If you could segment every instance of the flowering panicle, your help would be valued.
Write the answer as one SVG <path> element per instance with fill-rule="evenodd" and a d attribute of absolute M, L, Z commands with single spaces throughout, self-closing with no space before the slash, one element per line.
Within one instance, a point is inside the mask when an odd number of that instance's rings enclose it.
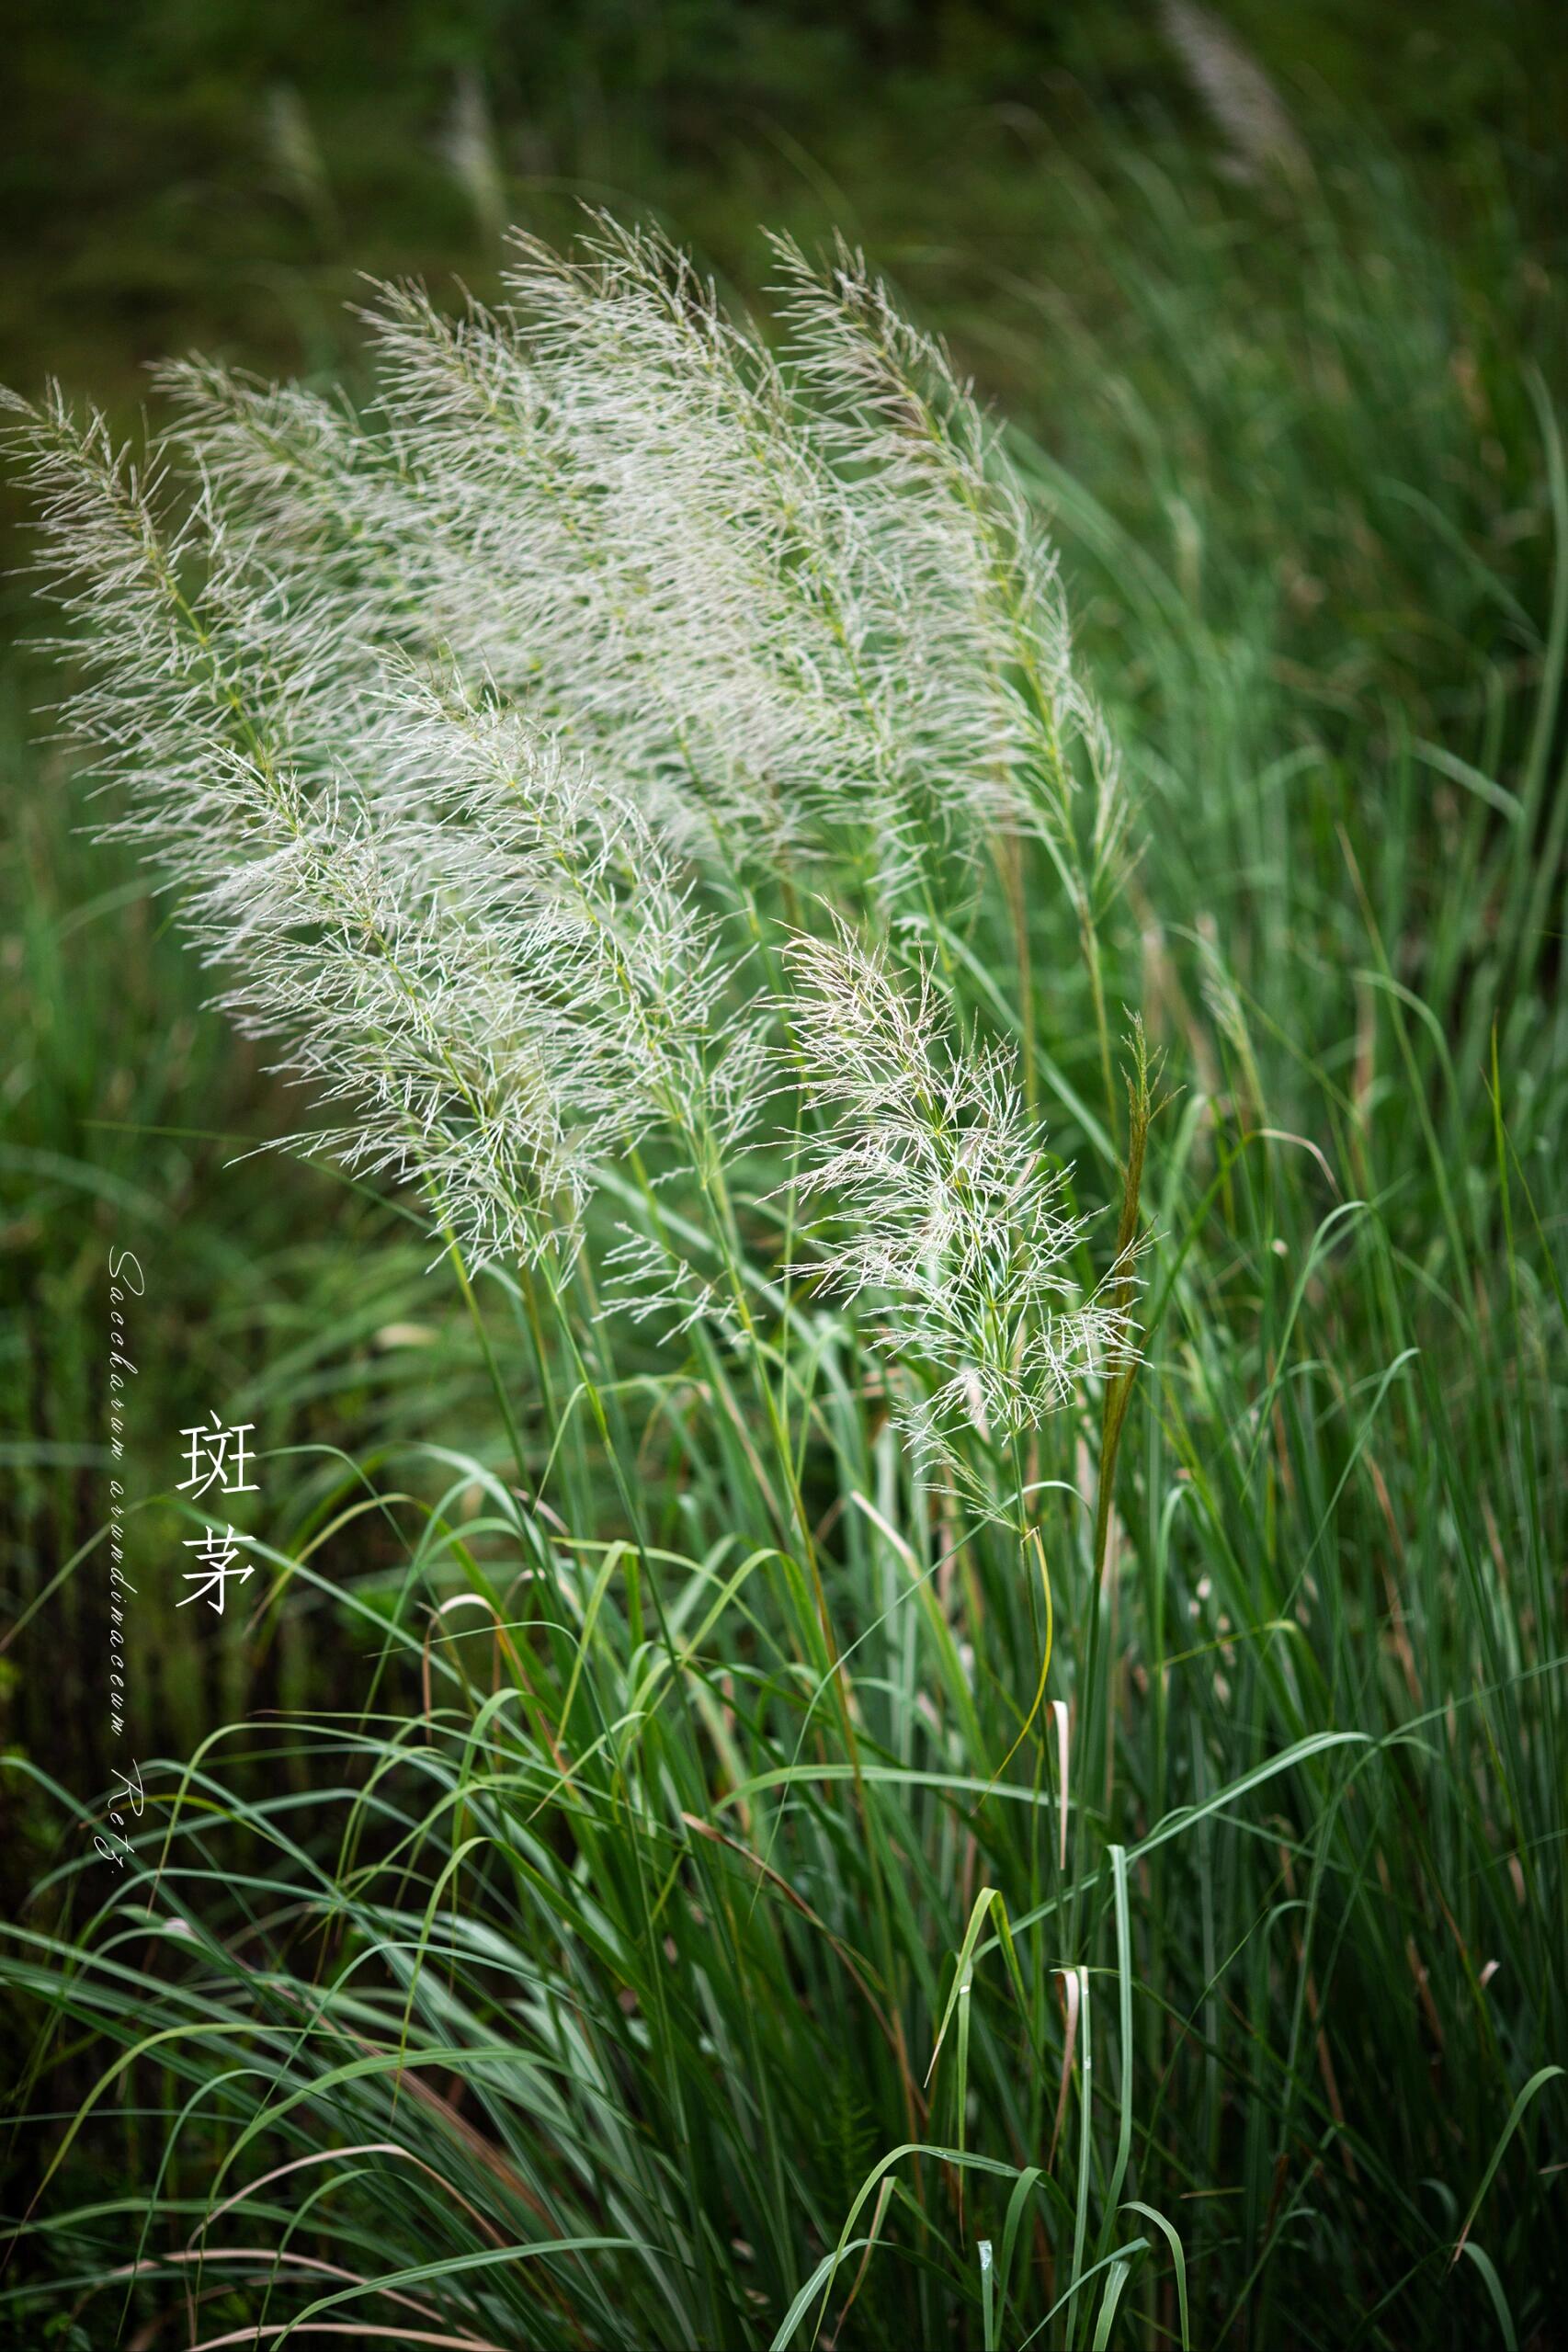
<path fill-rule="evenodd" d="M 1134 1328 L 1125 1307 L 1127 1266 L 1086 1297 L 1076 1271 L 1087 1225 L 1063 1205 L 1063 1178 L 1046 1159 L 1043 1134 L 1025 1113 L 1010 1053 L 955 1044 L 927 971 L 904 979 L 841 921 L 832 939 L 798 936 L 790 949 L 806 1096 L 831 1118 L 824 1137 L 808 1150 L 800 1185 L 825 1205 L 818 1225 L 820 1284 L 850 1301 L 867 1292 L 886 1302 L 885 1341 L 912 1381 L 899 1415 L 919 1454 L 962 1471 L 974 1438 L 1007 1452 L 1089 1376 L 1108 1374 L 1134 1360 Z"/>
<path fill-rule="evenodd" d="M 1075 1288 L 1078 1239 L 1003 1058 L 950 1045 L 927 987 L 908 997 L 848 929 L 790 951 L 791 1002 L 765 988 L 768 882 L 785 898 L 801 858 L 891 924 L 907 898 L 950 907 L 952 867 L 1002 827 L 1043 832 L 1083 911 L 1114 861 L 1120 795 L 1111 744 L 1074 667 L 1054 562 L 967 385 L 846 247 L 821 274 L 780 244 L 782 341 L 772 350 L 662 238 L 599 219 L 572 257 L 518 238 L 502 308 L 447 316 L 417 288 L 384 288 L 368 314 L 378 386 L 369 410 L 191 359 L 162 371 L 176 422 L 140 465 L 54 393 L 36 411 L 12 402 L 83 680 L 69 710 L 115 798 L 109 830 L 157 862 L 242 1030 L 269 1041 L 330 1119 L 293 1142 L 423 1184 L 436 1228 L 477 1262 L 574 1247 L 608 1163 L 656 1134 L 651 1183 L 696 1179 L 724 1282 L 686 1264 L 650 1194 L 647 1233 L 625 1233 L 608 1270 L 625 1311 L 750 1329 L 731 1181 L 752 1136 L 769 1035 L 783 1022 L 834 1142 L 804 1180 L 837 1220 L 824 1277 L 846 1296 L 875 1292 L 918 1390 L 908 1422 L 927 1450 L 966 1431 L 1008 1445 L 1079 1377 L 1126 1352 L 1126 1317 Z"/>
<path fill-rule="evenodd" d="M 499 701 L 392 652 L 358 646 L 334 734 L 319 720 L 338 645 L 288 664 L 274 632 L 267 653 L 218 506 L 201 502 L 171 531 L 153 508 L 157 482 L 129 471 L 98 418 L 77 419 L 55 399 L 23 426 L 68 609 L 86 624 L 87 677 L 68 712 L 126 800 L 108 831 L 134 840 L 183 891 L 183 918 L 204 955 L 233 975 L 221 1000 L 243 1032 L 282 1043 L 280 1068 L 305 1084 L 339 1123 L 291 1139 L 299 1149 L 333 1153 L 354 1172 L 415 1175 L 426 1187 L 436 1225 L 480 1263 L 574 1238 L 596 1161 L 661 1121 L 723 1150 L 748 1119 L 759 1048 L 745 1023 L 717 1009 L 726 972 L 716 929 L 638 812 Z"/>
<path fill-rule="evenodd" d="M 1118 749 L 1103 712 L 1076 665 L 1056 556 L 1001 451 L 998 438 L 941 341 L 919 330 L 898 311 L 887 288 L 841 239 L 826 270 L 815 269 L 789 239 L 775 238 L 785 310 L 801 379 L 818 406 L 822 432 L 838 461 L 861 470 L 864 501 L 890 503 L 898 514 L 904 579 L 919 583 L 918 606 L 935 626 L 921 665 L 953 681 L 937 699 L 960 750 L 955 772 L 967 776 L 974 804 L 992 823 L 1036 830 L 1058 851 L 1059 871 L 1085 912 L 1125 873 L 1129 810 Z M 1076 800 L 1088 785 L 1088 836 L 1081 842 Z"/>
<path fill-rule="evenodd" d="M 888 902 L 935 891 L 939 868 L 1000 827 L 1034 826 L 1062 847 L 1070 885 L 1091 894 L 1116 869 L 1124 808 L 1113 744 L 1076 670 L 1053 558 L 987 424 L 941 346 L 910 327 L 858 258 L 842 248 L 823 274 L 781 242 L 783 343 L 771 351 L 662 238 L 599 218 L 573 258 L 518 237 L 503 307 L 448 317 L 416 287 L 385 288 L 366 316 L 378 365 L 378 399 L 365 419 L 302 390 L 256 385 L 201 361 L 164 371 L 182 417 L 176 437 L 232 564 L 250 580 L 256 627 L 328 728 L 369 653 L 394 647 L 489 683 L 624 791 L 674 846 L 732 873 L 762 871 L 780 858 L 846 857 Z M 1088 782 L 1091 840 L 1079 851 L 1077 801 Z"/>

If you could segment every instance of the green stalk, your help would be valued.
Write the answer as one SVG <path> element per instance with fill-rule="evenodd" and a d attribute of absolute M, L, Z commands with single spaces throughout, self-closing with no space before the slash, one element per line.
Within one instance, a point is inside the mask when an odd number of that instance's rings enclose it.
<path fill-rule="evenodd" d="M 1089 1592 L 1089 1624 L 1084 1683 L 1083 1725 L 1086 1753 L 1090 1752 L 1089 1730 L 1100 1698 L 1106 1697 L 1108 1753 L 1104 1800 L 1108 1822 L 1114 1778 L 1114 1724 L 1108 1695 L 1099 1690 L 1102 1607 L 1118 1455 L 1139 1366 L 1136 1359 L 1109 1377 L 1104 1392 Z M 1129 1136 L 1117 1238 L 1113 1301 L 1119 1312 L 1130 1312 L 1135 1294 L 1132 1261 L 1140 1229 L 1140 1204 L 1148 1131 L 1153 1113 L 1147 1053 L 1141 1023 L 1135 1023 L 1132 1037 L 1132 1068 L 1128 1077 Z"/>

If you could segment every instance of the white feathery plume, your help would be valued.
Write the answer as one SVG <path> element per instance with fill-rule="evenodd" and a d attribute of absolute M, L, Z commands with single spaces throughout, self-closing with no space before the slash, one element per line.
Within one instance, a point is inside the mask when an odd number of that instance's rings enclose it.
<path fill-rule="evenodd" d="M 1081 916 L 1126 872 L 1129 809 L 1118 749 L 1102 710 L 1076 666 L 1056 555 L 1003 455 L 998 438 L 943 343 L 910 324 L 860 256 L 839 240 L 827 268 L 817 270 L 788 239 L 773 240 L 800 372 L 840 464 L 856 468 L 861 503 L 884 505 L 896 517 L 900 563 L 891 593 L 922 617 L 921 640 L 906 650 L 905 671 L 926 680 L 935 748 L 940 744 L 973 810 L 989 824 L 1030 829 L 1047 842 Z M 1080 846 L 1076 801 L 1085 784 L 1090 800 L 1088 839 Z"/>
<path fill-rule="evenodd" d="M 1083 1379 L 1119 1371 L 1136 1360 L 1135 1328 L 1125 1308 L 1130 1268 L 1121 1263 L 1087 1296 L 1074 1269 L 1087 1227 L 1063 1205 L 1063 1177 L 1046 1158 L 1043 1132 L 1026 1115 L 1010 1052 L 960 1046 L 953 1040 L 927 971 L 903 976 L 841 921 L 830 939 L 798 935 L 788 952 L 797 993 L 792 1006 L 807 1098 L 832 1117 L 824 1140 L 809 1148 L 801 1187 L 824 1203 L 818 1280 L 849 1301 L 868 1293 L 886 1301 L 886 1345 L 914 1382 L 898 1413 L 920 1456 L 941 1460 L 962 1474 L 973 1437 L 1007 1452 L 1070 1396 Z"/>
<path fill-rule="evenodd" d="M 397 646 L 491 682 L 543 729 L 574 744 L 676 846 L 737 872 L 802 856 L 848 855 L 889 899 L 932 889 L 936 860 L 973 850 L 997 826 L 1030 824 L 1058 847 L 1071 889 L 1093 893 L 1115 871 L 1125 812 L 1113 744 L 1075 666 L 1053 557 L 991 430 L 941 346 L 911 327 L 859 258 L 842 246 L 822 274 L 780 242 L 784 343 L 776 357 L 662 237 L 598 219 L 573 258 L 519 237 L 504 309 L 445 317 L 419 289 L 385 288 L 368 317 L 379 366 L 379 402 L 367 423 L 302 391 L 256 386 L 199 361 L 165 371 L 183 412 L 179 438 L 239 566 L 270 587 L 270 621 L 354 665 L 359 648 Z M 1088 784 L 1092 841 L 1079 853 L 1075 801 Z"/>
<path fill-rule="evenodd" d="M 297 387 L 266 387 L 197 360 L 164 371 L 178 421 L 140 467 L 59 397 L 17 411 L 59 600 L 77 627 L 86 678 L 69 712 L 118 797 L 110 824 L 185 891 L 185 915 L 242 1029 L 270 1040 L 337 1123 L 296 1143 L 422 1181 L 437 1227 L 478 1260 L 574 1247 L 601 1165 L 657 1129 L 706 1193 L 734 1255 L 724 1170 L 751 1131 L 771 1006 L 711 904 L 811 857 L 893 917 L 905 896 L 951 907 L 951 867 L 999 827 L 1032 827 L 1050 843 L 1083 923 L 1119 852 L 1123 808 L 1113 745 L 1074 665 L 1054 561 L 966 383 L 845 246 L 821 274 L 780 244 L 783 342 L 776 356 L 664 239 L 600 219 L 573 258 L 519 238 L 504 309 L 446 318 L 418 289 L 384 289 L 370 317 L 380 391 L 367 416 Z M 841 1289 L 891 1294 L 904 1351 L 936 1383 L 915 1421 L 928 1444 L 958 1418 L 1006 1440 L 1126 1340 L 1112 1312 L 1075 1295 L 1066 1267 L 1075 1243 L 1003 1060 L 942 1045 L 928 994 L 907 1009 L 879 960 L 844 935 L 794 958 L 804 1002 L 787 1015 L 809 1063 L 808 1093 L 839 1119 L 835 1151 L 809 1184 L 841 1195 L 859 1220 L 829 1271 Z M 710 1292 L 667 1252 L 662 1289 L 643 1251 L 650 1299 L 682 1313 Z"/>
<path fill-rule="evenodd" d="M 206 958 L 236 974 L 221 1001 L 244 1033 L 282 1041 L 282 1068 L 343 1113 L 342 1125 L 290 1139 L 298 1149 L 333 1152 L 352 1170 L 415 1176 L 427 1189 L 436 1224 L 476 1262 L 574 1245 L 596 1161 L 656 1121 L 722 1152 L 748 1119 L 759 1044 L 716 1008 L 725 972 L 714 929 L 638 812 L 496 701 L 360 646 L 335 737 L 313 723 L 341 650 L 298 634 L 293 665 L 256 625 L 256 601 L 237 589 L 219 513 L 201 502 L 169 533 L 153 506 L 161 476 L 129 470 L 97 416 L 79 420 L 54 397 L 21 426 L 62 602 L 86 628 L 87 681 L 67 710 L 127 804 L 106 830 L 134 841 L 183 892 L 182 918 Z"/>

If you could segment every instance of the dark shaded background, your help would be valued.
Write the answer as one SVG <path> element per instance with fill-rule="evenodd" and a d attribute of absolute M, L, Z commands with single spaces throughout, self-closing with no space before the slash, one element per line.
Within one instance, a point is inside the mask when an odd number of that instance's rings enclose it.
<path fill-rule="evenodd" d="M 915 278 L 975 297 L 977 267 L 1041 261 L 1040 184 L 1058 146 L 1072 153 L 1112 129 L 1151 135 L 1202 119 L 1153 0 L 1065 6 L 799 0 L 549 0 L 149 1 L 12 0 L 0 97 L 0 348 L 7 379 L 28 387 L 50 370 L 108 394 L 131 391 L 138 365 L 197 340 L 279 369 L 315 365 L 337 350 L 354 270 L 486 273 L 501 218 L 553 218 L 576 200 L 656 210 L 722 267 L 742 273 L 756 258 L 757 221 L 830 222 L 864 236 Z M 1408 153 L 1460 182 L 1478 145 L 1494 144 L 1520 176 L 1522 197 L 1550 202 L 1549 156 L 1564 121 L 1562 19 L 1550 6 L 1232 1 L 1221 14 L 1285 91 L 1379 123 Z"/>

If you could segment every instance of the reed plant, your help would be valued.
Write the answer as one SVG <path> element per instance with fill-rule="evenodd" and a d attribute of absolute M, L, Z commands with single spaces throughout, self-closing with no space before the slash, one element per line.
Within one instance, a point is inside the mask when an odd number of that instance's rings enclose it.
<path fill-rule="evenodd" d="M 1277 604 L 1203 605 L 1180 566 L 1238 543 L 1190 483 L 1171 562 L 1092 486 L 988 419 L 949 357 L 846 247 L 817 267 L 783 244 L 767 331 L 736 319 L 676 250 L 603 220 L 566 258 L 519 240 L 504 304 L 452 317 L 400 286 L 368 309 L 378 386 L 360 405 L 189 362 L 165 372 L 173 422 L 136 454 L 59 395 L 16 415 L 108 831 L 151 861 L 233 1016 L 310 1098 L 294 1146 L 385 1192 L 471 1321 L 469 1433 L 290 1457 L 312 1504 L 251 1540 L 265 1587 L 252 1623 L 330 1609 L 367 1653 L 358 1703 L 249 1717 L 155 1767 L 123 1879 L 70 1854 L 8 1935 L 5 1975 L 40 2023 L 20 2107 L 34 2173 L 5 2296 L 17 2327 L 82 2343 L 787 2346 L 1545 2344 L 1562 2290 L 1552 2132 L 1562 2116 L 1562 1297 L 1551 1253 L 1560 1130 L 1558 719 L 1568 572 L 1506 678 L 1466 676 L 1439 743 L 1347 687 L 1316 727 L 1281 701 Z M 1076 540 L 1100 693 L 1074 641 L 1046 517 Z M 1532 495 L 1568 540 L 1561 444 L 1542 399 Z M 373 1517 L 378 1571 L 335 1576 L 334 1543 Z M 1245 426 L 1278 426 L 1278 386 L 1259 383 Z"/>

